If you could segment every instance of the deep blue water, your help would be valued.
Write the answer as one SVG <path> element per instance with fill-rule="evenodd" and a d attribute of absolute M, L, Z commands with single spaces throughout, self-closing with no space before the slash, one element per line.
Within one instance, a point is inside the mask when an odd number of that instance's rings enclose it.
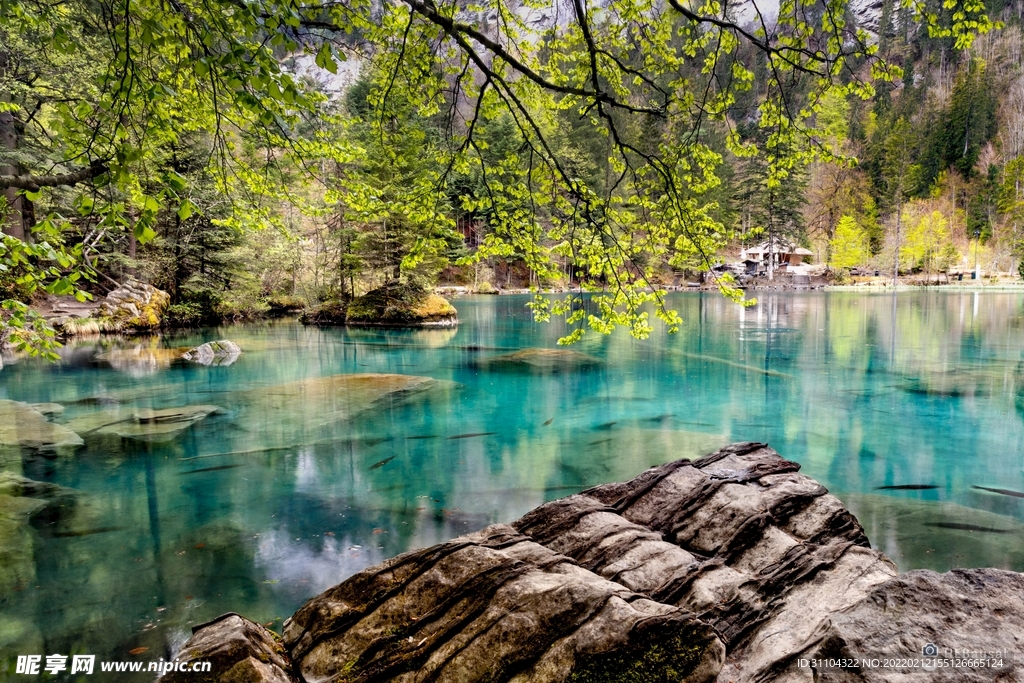
<path fill-rule="evenodd" d="M 671 297 L 686 322 L 676 336 L 657 331 L 647 340 L 593 334 L 572 349 L 601 359 L 599 368 L 548 372 L 483 370 L 477 362 L 524 347 L 554 348 L 563 327 L 533 323 L 524 297 L 478 297 L 455 300 L 462 323 L 457 330 L 403 331 L 305 328 L 291 321 L 220 328 L 162 339 L 85 341 L 67 347 L 60 365 L 24 359 L 0 369 L 0 398 L 65 405 L 64 422 L 91 412 L 211 404 L 223 409 L 162 444 L 92 434 L 73 456 L 7 458 L 6 470 L 78 490 L 76 505 L 0 538 L 10 552 L 0 554 L 0 573 L 16 566 L 20 584 L 0 598 L 0 661 L 25 653 L 92 653 L 112 660 L 165 658 L 188 637 L 189 626 L 231 610 L 276 627 L 306 599 L 380 559 L 501 521 L 510 521 L 542 502 L 600 483 L 630 478 L 651 465 L 707 452 L 735 440 L 765 441 L 835 492 L 861 519 L 872 542 L 905 569 L 984 565 L 1024 570 L 1024 500 L 972 486 L 1024 491 L 1024 295 L 1016 293 L 762 294 L 758 306 L 745 310 L 715 295 L 681 294 Z M 384 400 L 358 415 L 359 401 L 320 390 L 287 391 L 289 383 L 341 373 L 402 373 L 453 382 L 407 400 Z M 180 347 L 220 338 L 234 339 L 245 353 L 230 367 L 151 363 L 151 347 Z M 901 485 L 934 486 L 924 490 L 878 490 Z M 948 524 L 970 525 L 987 531 L 946 528 Z"/>

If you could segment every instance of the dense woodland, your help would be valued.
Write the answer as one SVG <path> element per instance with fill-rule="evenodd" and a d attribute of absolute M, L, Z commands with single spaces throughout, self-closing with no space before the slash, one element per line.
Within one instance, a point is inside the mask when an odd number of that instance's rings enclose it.
<path fill-rule="evenodd" d="M 856 16 L 843 1 L 783 2 L 778 10 L 640 1 L 470 4 L 390 3 L 165 2 L 156 0 L 14 0 L 0 8 L 0 184 L 4 189 L 4 240 L 0 252 L 0 290 L 6 334 L 39 348 L 51 333 L 26 304 L 46 293 L 95 299 L 127 279 L 147 281 L 172 295 L 168 324 L 194 325 L 346 300 L 382 285 L 424 290 L 443 282 L 483 292 L 512 286 L 597 293 L 585 312 L 570 297 L 536 300 L 538 318 L 556 314 L 600 332 L 622 324 L 641 336 L 651 329 L 643 307 L 650 301 L 671 329 L 680 319 L 660 305 L 659 286 L 735 257 L 742 246 L 780 237 L 813 250 L 815 260 L 841 276 L 853 268 L 938 273 L 979 260 L 986 271 L 1016 271 L 1024 256 L 1024 2 L 1013 0 L 883 3 L 880 16 Z M 742 297 L 726 276 L 719 282 L 727 296 Z"/>

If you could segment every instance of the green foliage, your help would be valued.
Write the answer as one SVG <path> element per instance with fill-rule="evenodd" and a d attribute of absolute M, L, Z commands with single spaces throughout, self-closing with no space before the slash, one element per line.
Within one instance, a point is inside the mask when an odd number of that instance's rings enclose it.
<path fill-rule="evenodd" d="M 831 243 L 831 266 L 838 269 L 849 269 L 864 264 L 870 255 L 867 236 L 852 216 L 843 216 L 839 221 L 835 231 L 835 235 Z"/>
<path fill-rule="evenodd" d="M 912 211 L 908 210 L 905 220 L 908 227 L 904 244 L 900 256 L 904 267 L 908 269 L 919 269 L 929 273 L 936 264 L 936 260 L 941 254 L 947 261 L 950 254 L 948 247 L 949 242 L 948 223 L 944 215 L 938 211 L 925 212 L 918 216 L 914 216 Z"/>
<path fill-rule="evenodd" d="M 721 4 L 611 0 L 599 11 L 575 2 L 570 20 L 537 26 L 508 4 L 336 2 L 104 0 L 11 0 L 0 6 L 0 134 L 0 179 L 12 203 L 8 232 L 32 227 L 61 237 L 5 243 L 0 263 L 19 272 L 15 284 L 85 295 L 78 282 L 96 266 L 107 276 L 145 276 L 170 288 L 176 304 L 189 305 L 188 292 L 216 291 L 228 316 L 263 311 L 267 295 L 295 293 L 304 230 L 318 225 L 331 273 L 318 280 L 315 295 L 355 296 L 357 276 L 367 285 L 427 286 L 446 264 L 499 260 L 523 265 L 540 283 L 570 279 L 572 295 L 536 301 L 536 316 L 563 315 L 575 328 L 563 341 L 624 326 L 641 338 L 651 330 L 646 305 L 673 331 L 681 322 L 656 284 L 661 269 L 707 267 L 733 235 L 731 192 L 722 181 L 756 188 L 761 215 L 752 226 L 774 235 L 801 235 L 802 168 L 809 162 L 842 159 L 850 102 L 869 98 L 902 70 L 879 57 L 864 32 L 847 25 L 846 0 L 780 3 L 771 31 L 746 31 Z M 995 28 L 980 0 L 944 0 L 940 9 L 922 0 L 904 0 L 899 16 L 916 18 L 933 39 L 966 50 L 975 36 Z M 956 130 L 941 148 L 940 158 L 967 168 L 991 133 L 991 86 L 980 63 L 954 92 L 949 116 L 965 118 L 964 153 L 953 162 Z M 878 127 L 874 178 L 900 203 L 915 183 L 906 175 L 921 150 L 891 133 L 912 128 L 907 111 Z M 334 74 L 356 46 L 366 55 L 366 70 L 341 104 L 289 66 L 306 55 L 322 73 Z M 479 229 L 480 243 L 465 249 L 455 229 L 460 221 Z M 723 166 L 733 159 L 755 160 L 736 179 Z M 744 294 L 723 277 L 721 291 L 739 302 Z M 576 304 L 586 295 L 593 305 L 589 314 Z M 5 328 L 24 321 L 6 314 Z"/>

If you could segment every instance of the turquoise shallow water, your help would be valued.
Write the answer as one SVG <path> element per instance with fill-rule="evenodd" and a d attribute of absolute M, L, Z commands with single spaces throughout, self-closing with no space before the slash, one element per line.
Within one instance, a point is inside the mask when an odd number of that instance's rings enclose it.
<path fill-rule="evenodd" d="M 499 521 L 510 521 L 536 505 L 599 483 L 632 477 L 651 465 L 703 453 L 736 440 L 766 441 L 836 493 L 860 517 L 873 543 L 905 569 L 984 565 L 1024 570 L 1024 499 L 972 487 L 1024 491 L 1024 296 L 1016 293 L 763 294 L 757 307 L 745 311 L 715 295 L 679 294 L 672 299 L 686 322 L 680 334 L 637 341 L 624 334 L 591 337 L 573 349 L 601 359 L 599 368 L 553 372 L 480 370 L 479 361 L 519 348 L 553 347 L 563 328 L 533 323 L 522 296 L 457 299 L 462 324 L 457 330 L 397 331 L 304 328 L 293 322 L 228 327 L 154 340 L 83 342 L 67 347 L 61 365 L 22 360 L 0 370 L 0 398 L 63 404 L 63 422 L 99 410 L 215 405 L 222 409 L 166 444 L 93 436 L 73 456 L 15 458 L 5 468 L 79 491 L 75 507 L 37 519 L 0 562 L 16 563 L 20 583 L 0 598 L 0 661 L 25 653 L 92 653 L 108 659 L 165 658 L 187 638 L 190 626 L 232 610 L 276 627 L 305 600 L 371 563 Z M 402 373 L 453 382 L 426 394 L 381 402 L 354 417 L 359 402 L 311 391 L 296 397 L 281 386 L 340 373 Z M 185 346 L 220 338 L 234 339 L 245 352 L 230 368 L 159 363 L 151 348 Z M 934 487 L 920 490 L 879 489 L 907 485 Z"/>

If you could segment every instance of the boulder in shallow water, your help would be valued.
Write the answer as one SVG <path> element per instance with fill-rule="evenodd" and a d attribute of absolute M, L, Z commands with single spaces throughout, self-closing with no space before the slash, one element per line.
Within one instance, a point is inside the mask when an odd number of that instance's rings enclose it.
<path fill-rule="evenodd" d="M 546 373 L 568 372 L 600 367 L 604 362 L 597 358 L 574 350 L 566 349 L 528 348 L 510 353 L 478 359 L 472 365 L 479 369 L 496 371 L 507 370 L 515 370 Z"/>
<path fill-rule="evenodd" d="M 620 681 L 712 681 L 721 665 L 725 650 L 714 631 L 682 609 L 652 601 L 577 566 L 575 562 L 536 543 L 507 526 L 497 525 L 431 548 L 404 554 L 363 572 L 309 601 L 284 626 L 284 641 L 301 676 L 309 683 L 341 680 L 354 682 L 395 681 L 558 683 L 616 683 Z"/>
<path fill-rule="evenodd" d="M 213 414 L 221 411 L 220 407 L 212 405 L 191 405 L 157 410 L 149 409 L 112 409 L 93 412 L 78 416 L 68 422 L 68 426 L 85 436 L 117 435 L 123 438 L 141 441 L 159 443 L 171 441 L 187 428 Z"/>
<path fill-rule="evenodd" d="M 31 405 L 23 402 L 0 399 L 0 447 L 17 447 L 35 451 L 65 453 L 71 452 L 84 443 L 80 436 L 66 426 L 48 421 L 46 415 Z"/>
<path fill-rule="evenodd" d="M 352 325 L 363 325 L 393 327 L 450 327 L 458 324 L 457 312 L 454 306 L 441 296 L 405 286 L 393 285 L 379 288 L 352 300 L 348 305 L 346 315 L 346 323 Z"/>
<path fill-rule="evenodd" d="M 229 340 L 220 340 L 218 341 L 208 342 L 188 350 L 181 356 L 186 360 L 198 363 L 205 366 L 228 366 L 235 362 L 241 354 L 240 346 Z"/>
<path fill-rule="evenodd" d="M 161 683 L 298 683 L 297 679 L 291 672 L 291 663 L 280 641 L 271 631 L 236 614 L 230 612 L 204 624 L 193 627 L 193 634 L 175 660 L 188 663 L 210 662 L 210 673 L 195 673 L 191 671 L 167 672 L 157 680 Z"/>

